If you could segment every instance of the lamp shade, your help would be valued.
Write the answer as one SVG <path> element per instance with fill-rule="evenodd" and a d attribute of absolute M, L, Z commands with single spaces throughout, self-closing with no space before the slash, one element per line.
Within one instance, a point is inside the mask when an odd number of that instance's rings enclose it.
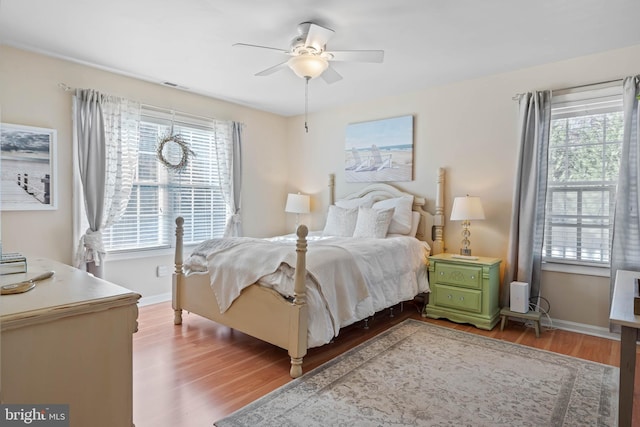
<path fill-rule="evenodd" d="M 328 67 L 328 61 L 323 57 L 315 55 L 303 54 L 304 55 L 294 56 L 287 61 L 287 65 L 293 70 L 295 74 L 302 78 L 307 78 L 312 79 L 321 75 Z"/>
<path fill-rule="evenodd" d="M 470 220 L 484 220 L 485 216 L 481 201 L 479 197 L 468 196 L 464 197 L 455 197 L 453 205 L 450 220 L 454 221 L 459 220 L 463 221 Z"/>
<path fill-rule="evenodd" d="M 310 212 L 310 196 L 306 195 L 289 193 L 287 199 L 285 210 L 285 212 L 301 214 L 305 214 Z"/>

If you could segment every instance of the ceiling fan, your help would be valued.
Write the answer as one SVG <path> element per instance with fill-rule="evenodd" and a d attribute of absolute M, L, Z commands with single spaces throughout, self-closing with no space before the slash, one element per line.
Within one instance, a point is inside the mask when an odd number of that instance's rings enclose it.
<path fill-rule="evenodd" d="M 331 51 L 326 50 L 326 44 L 333 35 L 335 31 L 311 22 L 303 22 L 297 26 L 298 34 L 291 42 L 289 49 L 285 49 L 242 43 L 237 43 L 232 46 L 248 47 L 272 50 L 291 56 L 288 60 L 254 74 L 258 76 L 267 76 L 288 67 L 300 77 L 309 80 L 321 76 L 326 83 L 333 83 L 342 79 L 341 75 L 330 66 L 330 62 L 334 61 L 347 62 L 364 62 L 379 63 L 383 62 L 384 50 L 353 50 Z"/>

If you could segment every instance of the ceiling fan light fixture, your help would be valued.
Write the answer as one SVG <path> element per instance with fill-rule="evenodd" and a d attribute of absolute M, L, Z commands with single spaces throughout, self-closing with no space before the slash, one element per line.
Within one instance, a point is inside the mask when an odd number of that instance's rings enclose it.
<path fill-rule="evenodd" d="M 307 54 L 305 55 L 293 56 L 287 61 L 287 65 L 293 70 L 295 74 L 302 78 L 311 79 L 318 77 L 328 68 L 328 62 L 326 58 L 320 56 Z"/>

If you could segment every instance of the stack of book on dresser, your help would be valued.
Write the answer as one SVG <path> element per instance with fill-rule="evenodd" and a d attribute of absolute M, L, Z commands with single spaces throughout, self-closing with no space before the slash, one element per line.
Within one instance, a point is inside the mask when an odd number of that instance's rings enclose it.
<path fill-rule="evenodd" d="M 26 257 L 19 253 L 2 253 L 0 260 L 0 275 L 12 274 L 17 273 L 23 273 L 27 272 L 27 262 Z"/>

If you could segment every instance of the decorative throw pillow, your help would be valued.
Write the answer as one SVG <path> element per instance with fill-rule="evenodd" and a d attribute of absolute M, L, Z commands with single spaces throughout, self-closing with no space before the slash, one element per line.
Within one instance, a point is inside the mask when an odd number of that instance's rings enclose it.
<path fill-rule="evenodd" d="M 353 237 L 358 238 L 385 238 L 387 234 L 392 217 L 394 213 L 394 208 L 381 210 L 370 208 L 360 207 L 358 210 L 357 220 L 353 234 Z"/>
<path fill-rule="evenodd" d="M 332 205 L 329 208 L 325 227 L 322 234 L 325 236 L 352 237 L 354 231 L 358 214 L 358 208 L 347 209 Z"/>
<path fill-rule="evenodd" d="M 348 209 L 353 208 L 365 207 L 370 208 L 373 204 L 373 197 L 363 197 L 365 198 L 344 199 L 336 201 L 335 205 L 339 207 Z"/>
<path fill-rule="evenodd" d="M 412 226 L 412 214 L 413 196 L 409 196 L 405 196 L 396 198 L 385 199 L 374 203 L 372 207 L 375 209 L 384 209 L 393 208 L 395 209 L 388 233 L 408 235 L 410 233 Z"/>

